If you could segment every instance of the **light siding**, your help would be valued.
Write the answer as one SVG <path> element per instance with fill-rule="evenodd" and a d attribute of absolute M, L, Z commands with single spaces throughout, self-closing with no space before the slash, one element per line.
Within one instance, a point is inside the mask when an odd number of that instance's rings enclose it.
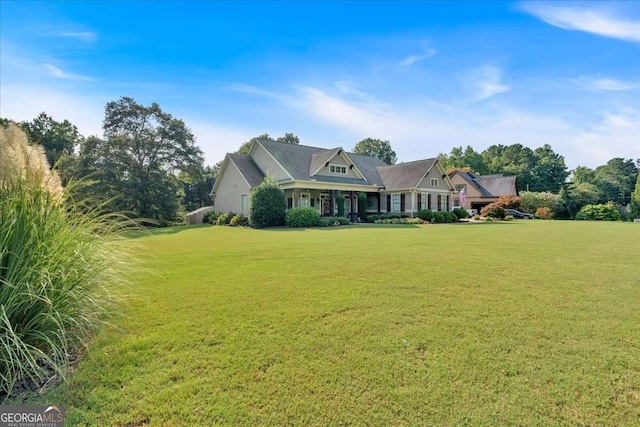
<path fill-rule="evenodd" d="M 265 176 L 269 175 L 277 181 L 286 179 L 290 179 L 288 174 L 260 144 L 256 143 L 254 147 L 251 155 L 255 163 Z"/>
<path fill-rule="evenodd" d="M 450 189 L 448 184 L 443 176 L 445 173 L 439 163 L 436 163 L 429 173 L 426 177 L 422 179 L 418 187 L 422 189 L 436 190 L 440 190 L 448 192 Z M 436 178 L 438 182 L 437 185 L 431 185 L 431 178 Z"/>
<path fill-rule="evenodd" d="M 329 161 L 329 165 L 324 166 L 320 169 L 316 175 L 323 176 L 333 176 L 355 178 L 362 178 L 355 173 L 355 168 L 350 169 L 350 163 L 345 160 L 341 155 L 337 155 Z M 335 173 L 330 172 L 330 165 L 338 165 L 345 166 L 347 170 L 347 174 Z"/>
<path fill-rule="evenodd" d="M 220 183 L 215 194 L 214 207 L 217 212 L 226 212 L 241 213 L 248 215 L 250 207 L 250 187 L 233 162 L 230 159 L 222 175 L 218 179 Z M 248 200 L 247 209 L 242 211 L 242 195 L 246 195 Z"/>

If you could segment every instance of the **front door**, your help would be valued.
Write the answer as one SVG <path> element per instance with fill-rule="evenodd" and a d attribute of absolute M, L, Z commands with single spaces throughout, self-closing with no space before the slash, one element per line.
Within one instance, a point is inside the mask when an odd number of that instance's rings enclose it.
<path fill-rule="evenodd" d="M 324 216 L 332 216 L 331 201 L 330 196 L 325 194 L 320 195 L 321 205 L 321 215 Z"/>

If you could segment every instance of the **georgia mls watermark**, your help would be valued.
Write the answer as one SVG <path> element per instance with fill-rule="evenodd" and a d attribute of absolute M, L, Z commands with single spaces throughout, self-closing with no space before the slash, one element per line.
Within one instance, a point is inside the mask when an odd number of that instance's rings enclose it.
<path fill-rule="evenodd" d="M 64 427 L 64 409 L 60 406 L 6 406 L 0 405 L 0 427 Z"/>

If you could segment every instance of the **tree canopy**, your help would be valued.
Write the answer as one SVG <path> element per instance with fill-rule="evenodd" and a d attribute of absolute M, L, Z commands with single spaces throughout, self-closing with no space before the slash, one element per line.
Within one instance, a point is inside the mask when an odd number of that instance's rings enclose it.
<path fill-rule="evenodd" d="M 26 133 L 31 144 L 39 144 L 43 146 L 48 161 L 51 166 L 55 165 L 63 155 L 72 155 L 76 147 L 82 142 L 83 138 L 78 131 L 77 127 L 66 120 L 60 122 L 56 121 L 50 116 L 43 112 L 31 121 L 24 121 L 19 123 L 20 128 Z"/>
<path fill-rule="evenodd" d="M 378 158 L 391 166 L 397 162 L 397 155 L 392 149 L 389 141 L 385 140 L 370 138 L 365 138 L 356 144 L 352 151 L 356 154 L 359 154 L 373 156 Z"/>
<path fill-rule="evenodd" d="M 513 144 L 508 146 L 502 145 L 492 145 L 479 154 L 470 145 L 463 150 L 461 146 L 453 148 L 450 154 L 441 153 L 439 157 L 445 168 L 466 170 L 482 175 L 493 174 L 516 175 L 518 184 L 518 190 L 537 192 L 545 191 L 558 192 L 564 184 L 569 173 L 564 161 L 564 157 L 554 152 L 551 146 L 547 144 L 533 150 L 520 144 Z"/>

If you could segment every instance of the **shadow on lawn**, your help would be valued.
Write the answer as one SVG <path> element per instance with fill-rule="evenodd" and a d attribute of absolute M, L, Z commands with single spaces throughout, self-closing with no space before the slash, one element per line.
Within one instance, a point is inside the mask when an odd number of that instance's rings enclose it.
<path fill-rule="evenodd" d="M 134 239 L 137 238 L 150 236 L 167 235 L 176 234 L 185 231 L 201 228 L 208 228 L 212 226 L 209 224 L 199 224 L 195 225 L 181 225 L 165 227 L 145 227 L 139 230 L 137 230 L 126 233 L 126 237 Z"/>

